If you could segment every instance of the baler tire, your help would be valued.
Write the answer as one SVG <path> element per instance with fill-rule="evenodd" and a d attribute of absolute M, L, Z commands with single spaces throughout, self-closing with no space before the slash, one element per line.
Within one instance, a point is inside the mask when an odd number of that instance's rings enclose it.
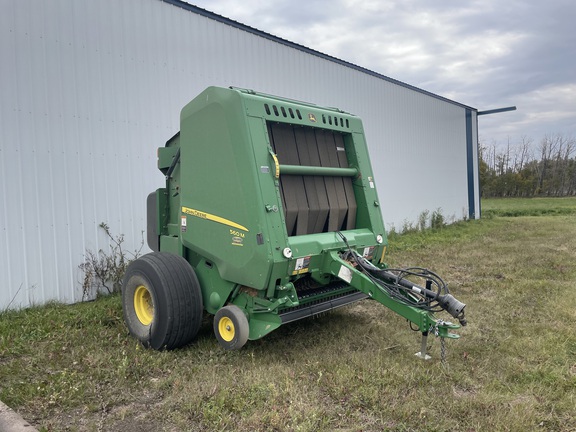
<path fill-rule="evenodd" d="M 140 341 L 144 346 L 158 350 L 164 349 L 171 350 L 188 344 L 196 337 L 202 321 L 203 313 L 203 305 L 201 288 L 195 272 L 188 262 L 180 256 L 163 252 L 153 252 L 137 259 L 128 266 L 122 285 L 122 302 L 124 319 L 131 334 Z"/>
<path fill-rule="evenodd" d="M 214 332 L 219 343 L 225 350 L 239 350 L 246 344 L 249 334 L 249 325 L 248 320 L 242 309 L 234 305 L 228 305 L 218 310 L 214 317 L 213 328 L 214 326 Z"/>

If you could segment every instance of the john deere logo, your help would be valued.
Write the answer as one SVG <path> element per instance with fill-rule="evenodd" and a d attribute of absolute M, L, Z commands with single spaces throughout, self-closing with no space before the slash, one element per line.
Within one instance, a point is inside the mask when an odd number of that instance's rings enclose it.
<path fill-rule="evenodd" d="M 314 122 L 318 121 L 317 120 L 314 114 L 310 113 L 309 112 L 308 117 L 309 121 Z"/>

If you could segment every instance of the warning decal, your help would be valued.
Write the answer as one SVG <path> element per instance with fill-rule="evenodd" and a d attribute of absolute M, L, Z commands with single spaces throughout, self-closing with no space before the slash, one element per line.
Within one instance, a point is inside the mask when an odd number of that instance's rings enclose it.
<path fill-rule="evenodd" d="M 294 275 L 302 274 L 308 272 L 309 270 L 309 265 L 311 256 L 307 256 L 305 257 L 297 258 L 294 271 L 291 273 Z"/>

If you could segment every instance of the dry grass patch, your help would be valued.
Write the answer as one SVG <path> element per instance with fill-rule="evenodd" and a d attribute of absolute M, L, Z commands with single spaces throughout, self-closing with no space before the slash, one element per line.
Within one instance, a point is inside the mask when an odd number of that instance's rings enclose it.
<path fill-rule="evenodd" d="M 121 318 L 120 298 L 112 296 L 89 303 L 70 306 L 56 305 L 0 314 L 0 398 L 43 431 L 96 431 L 100 430 L 161 431 L 235 430 L 240 431 L 454 431 L 532 430 L 575 431 L 576 383 L 576 299 L 574 295 L 576 219 L 572 215 L 490 219 L 459 224 L 436 231 L 410 234 L 391 242 L 390 265 L 425 265 L 443 276 L 456 296 L 467 304 L 468 326 L 460 330 L 461 340 L 448 342 L 448 368 L 441 366 L 439 340 L 429 340 L 433 360 L 425 363 L 413 356 L 419 349 L 419 334 L 411 331 L 403 319 L 378 304 L 367 301 L 315 318 L 287 325 L 259 341 L 250 342 L 239 352 L 224 352 L 213 337 L 210 320 L 204 322 L 196 343 L 171 353 L 145 350 L 130 338 Z"/>

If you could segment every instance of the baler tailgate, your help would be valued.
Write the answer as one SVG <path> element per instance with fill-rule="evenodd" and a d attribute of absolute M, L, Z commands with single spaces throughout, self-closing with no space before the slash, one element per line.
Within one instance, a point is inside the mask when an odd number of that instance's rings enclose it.
<path fill-rule="evenodd" d="M 321 177 L 286 174 L 281 172 L 280 188 L 285 212 L 287 234 L 292 236 L 351 229 L 355 228 L 357 206 L 352 184 L 352 179 L 348 177 L 330 176 Z M 345 168 L 349 167 L 345 151 L 343 134 L 339 132 L 314 128 L 305 128 L 283 123 L 274 123 L 269 122 L 268 126 L 273 148 L 277 155 L 280 164 L 311 167 Z"/>

